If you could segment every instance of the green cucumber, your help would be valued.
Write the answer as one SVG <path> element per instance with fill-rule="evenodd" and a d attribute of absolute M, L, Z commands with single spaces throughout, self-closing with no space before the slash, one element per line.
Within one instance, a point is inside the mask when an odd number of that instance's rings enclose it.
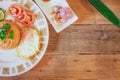
<path fill-rule="evenodd" d="M 111 11 L 113 10 L 111 10 L 100 0 L 88 0 L 98 11 L 112 23 L 118 27 L 119 29 L 120 27 L 120 19 Z"/>

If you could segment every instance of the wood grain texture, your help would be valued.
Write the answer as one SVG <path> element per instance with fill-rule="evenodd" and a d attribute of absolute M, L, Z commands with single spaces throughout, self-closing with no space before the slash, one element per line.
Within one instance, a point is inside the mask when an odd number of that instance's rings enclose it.
<path fill-rule="evenodd" d="M 120 45 L 117 44 L 120 44 L 120 37 L 119 33 L 120 35 L 120 30 L 113 25 L 109 24 L 103 25 L 95 25 L 97 24 L 89 25 L 80 25 L 76 24 L 78 25 L 72 25 L 68 28 L 62 32 L 58 34 L 55 33 L 51 27 L 50 30 L 50 39 L 48 48 L 49 48 L 47 52 L 52 52 L 52 54 L 71 54 L 69 53 L 74 54 L 92 54 L 90 53 L 95 54 L 101 54 L 105 53 L 106 54 L 115 54 L 120 52 Z"/>
<path fill-rule="evenodd" d="M 120 80 L 120 29 L 117 28 L 109 22 L 90 5 L 87 1 L 88 0 L 67 0 L 71 6 L 71 7 L 76 13 L 79 17 L 79 19 L 76 23 L 71 25 L 66 29 L 58 34 L 56 33 L 50 24 L 49 23 L 50 34 L 50 38 L 48 47 L 46 53 L 40 62 L 31 70 L 26 73 L 19 76 L 11 77 L 0 77 L 0 80 Z M 103 0 L 107 6 L 109 6 L 120 18 L 120 5 L 119 7 L 120 0 Z"/>

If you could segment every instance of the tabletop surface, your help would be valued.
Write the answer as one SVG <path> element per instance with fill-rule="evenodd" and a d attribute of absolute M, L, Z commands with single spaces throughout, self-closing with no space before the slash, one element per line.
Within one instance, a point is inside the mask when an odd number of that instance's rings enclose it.
<path fill-rule="evenodd" d="M 49 23 L 50 34 L 50 38 L 48 47 L 46 52 L 44 56 L 40 62 L 31 70 L 24 74 L 18 76 L 12 77 L 0 77 L 0 80 L 120 80 L 120 53 L 120 29 L 117 28 L 113 25 L 107 20 L 90 5 L 87 0 L 67 0 L 71 7 L 79 17 L 79 20 L 63 31 L 59 33 L 59 34 L 55 32 L 51 25 Z M 102 0 L 105 4 L 112 9 L 119 18 L 120 16 L 120 5 L 119 7 L 120 0 Z"/>

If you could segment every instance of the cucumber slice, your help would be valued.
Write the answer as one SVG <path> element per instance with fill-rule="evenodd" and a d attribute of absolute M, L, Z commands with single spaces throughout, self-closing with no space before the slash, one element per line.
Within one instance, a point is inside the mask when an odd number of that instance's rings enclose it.
<path fill-rule="evenodd" d="M 3 20 L 4 20 L 5 16 L 5 15 L 4 11 L 0 8 L 0 21 Z"/>

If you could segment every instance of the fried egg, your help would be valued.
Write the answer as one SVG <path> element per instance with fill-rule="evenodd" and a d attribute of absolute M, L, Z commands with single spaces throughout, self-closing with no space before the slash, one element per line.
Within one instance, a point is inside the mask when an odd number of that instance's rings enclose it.
<path fill-rule="evenodd" d="M 22 36 L 20 44 L 17 48 L 17 56 L 21 58 L 22 59 L 30 59 L 37 55 L 39 53 L 42 46 L 41 38 L 41 34 L 40 34 L 38 30 L 37 32 L 37 29 L 29 27 L 25 28 L 22 30 Z"/>

